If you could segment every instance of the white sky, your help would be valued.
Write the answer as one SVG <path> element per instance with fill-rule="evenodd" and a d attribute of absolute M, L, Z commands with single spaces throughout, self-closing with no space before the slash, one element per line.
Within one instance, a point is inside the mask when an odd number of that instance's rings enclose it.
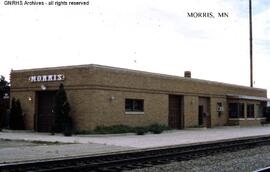
<path fill-rule="evenodd" d="M 183 76 L 185 70 L 191 70 L 193 78 L 196 78 L 249 86 L 249 43 L 248 0 L 137 0 L 91 0 L 89 6 L 10 6 L 4 5 L 4 1 L 0 1 L 0 74 L 9 79 L 10 70 L 83 64 L 98 64 L 168 74 Z M 254 37 L 254 75 L 255 87 L 270 89 L 270 81 L 269 77 L 270 71 L 270 0 L 253 0 L 254 16 L 253 15 Z M 216 18 L 187 18 L 187 12 L 213 12 Z M 229 18 L 218 18 L 216 12 L 229 12 Z"/>

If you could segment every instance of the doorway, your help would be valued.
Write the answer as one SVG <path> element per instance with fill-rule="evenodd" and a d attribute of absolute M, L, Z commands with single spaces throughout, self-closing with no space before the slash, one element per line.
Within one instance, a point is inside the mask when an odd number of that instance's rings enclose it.
<path fill-rule="evenodd" d="M 168 125 L 169 127 L 175 129 L 182 129 L 184 128 L 183 123 L 184 125 L 184 121 L 182 111 L 182 96 L 174 95 L 169 95 L 169 108 Z"/>
<path fill-rule="evenodd" d="M 37 128 L 36 128 L 38 132 L 50 132 L 52 127 L 53 121 L 53 111 L 55 100 L 56 91 L 43 91 L 37 93 L 38 102 L 37 119 Z"/>
<path fill-rule="evenodd" d="M 203 106 L 201 105 L 199 105 L 199 114 L 198 118 L 199 122 L 199 126 L 202 126 L 203 124 Z"/>
<path fill-rule="evenodd" d="M 211 121 L 210 104 L 210 98 L 206 97 L 199 97 L 198 115 L 198 125 L 201 126 L 209 128 L 211 127 Z"/>

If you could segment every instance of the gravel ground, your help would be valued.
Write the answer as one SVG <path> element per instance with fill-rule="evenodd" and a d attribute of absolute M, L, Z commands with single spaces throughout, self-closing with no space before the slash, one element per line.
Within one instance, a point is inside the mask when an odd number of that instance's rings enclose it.
<path fill-rule="evenodd" d="M 132 172 L 150 172 L 148 171 L 155 172 L 174 172 L 178 171 L 191 172 L 243 172 L 249 172 L 260 169 L 266 167 L 270 165 L 270 146 L 262 146 L 256 148 L 237 151 L 237 152 L 224 153 L 212 156 L 203 157 L 195 160 L 184 161 L 180 162 L 173 162 L 169 164 L 163 165 L 159 165 L 152 167 L 141 169 L 132 170 Z"/>

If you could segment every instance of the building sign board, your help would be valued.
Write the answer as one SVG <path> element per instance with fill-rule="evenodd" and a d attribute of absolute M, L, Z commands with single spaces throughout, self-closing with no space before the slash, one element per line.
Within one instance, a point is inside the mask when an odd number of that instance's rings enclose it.
<path fill-rule="evenodd" d="M 30 82 L 43 82 L 58 81 L 63 81 L 65 78 L 66 77 L 62 74 L 51 74 L 49 75 L 40 75 L 30 76 L 29 79 Z"/>

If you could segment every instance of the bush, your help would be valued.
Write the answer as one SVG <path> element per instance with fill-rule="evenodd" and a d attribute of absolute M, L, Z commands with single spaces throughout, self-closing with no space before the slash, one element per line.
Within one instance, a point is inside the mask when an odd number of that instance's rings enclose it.
<path fill-rule="evenodd" d="M 64 128 L 64 136 L 72 136 L 72 120 L 70 116 L 68 116 L 64 125 L 65 125 Z"/>
<path fill-rule="evenodd" d="M 147 128 L 145 127 L 136 127 L 135 130 L 137 135 L 143 135 L 147 132 Z"/>
<path fill-rule="evenodd" d="M 54 115 L 54 120 L 52 129 L 51 133 L 53 134 L 56 132 L 64 132 L 62 133 L 66 136 L 71 136 L 72 134 L 72 119 L 70 115 L 69 116 L 70 109 L 71 111 L 70 105 L 67 98 L 66 92 L 64 88 L 64 85 L 61 83 L 58 90 L 56 94 L 55 100 Z"/>
<path fill-rule="evenodd" d="M 95 133 L 91 130 L 77 130 L 73 133 L 76 134 L 93 134 Z"/>
<path fill-rule="evenodd" d="M 148 130 L 152 133 L 156 134 L 160 134 L 161 133 L 165 130 L 168 130 L 169 128 L 167 126 L 155 123 L 155 124 L 150 125 Z"/>
<path fill-rule="evenodd" d="M 98 126 L 93 130 L 78 130 L 74 133 L 77 134 L 112 134 L 129 133 L 135 133 L 138 135 L 143 135 L 149 131 L 155 134 L 159 134 L 163 132 L 165 130 L 169 130 L 170 128 L 164 125 L 158 124 L 152 124 L 152 125 L 144 127 L 131 127 L 126 125 L 122 125 L 104 126 Z"/>
<path fill-rule="evenodd" d="M 24 123 L 23 114 L 20 101 L 15 99 L 16 98 L 12 98 L 11 108 L 10 117 L 10 125 L 11 129 L 18 130 L 23 130 L 24 128 Z"/>
<path fill-rule="evenodd" d="M 97 134 L 111 134 L 126 133 L 130 133 L 134 132 L 134 128 L 124 125 L 114 125 L 112 126 L 98 126 L 94 129 L 94 133 Z"/>

